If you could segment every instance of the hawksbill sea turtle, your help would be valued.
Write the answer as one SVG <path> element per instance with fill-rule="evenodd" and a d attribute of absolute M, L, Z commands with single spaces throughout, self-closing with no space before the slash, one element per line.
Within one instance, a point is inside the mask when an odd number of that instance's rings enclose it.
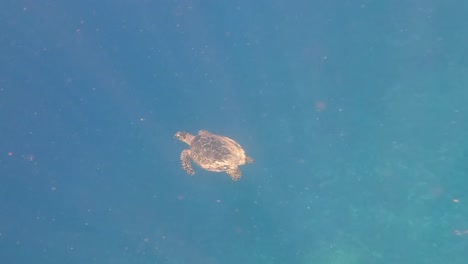
<path fill-rule="evenodd" d="M 195 175 L 194 171 L 189 160 L 192 159 L 195 164 L 208 171 L 217 172 L 225 172 L 230 176 L 232 180 L 236 181 L 241 178 L 241 173 L 239 166 L 243 165 L 246 163 L 253 163 L 254 159 L 245 155 L 245 152 L 239 144 L 230 138 L 224 136 L 213 134 L 205 130 L 200 130 L 196 136 L 190 134 L 190 133 L 178 131 L 174 136 L 174 137 L 188 144 L 191 147 L 182 151 L 180 157 L 182 168 L 190 175 Z"/>

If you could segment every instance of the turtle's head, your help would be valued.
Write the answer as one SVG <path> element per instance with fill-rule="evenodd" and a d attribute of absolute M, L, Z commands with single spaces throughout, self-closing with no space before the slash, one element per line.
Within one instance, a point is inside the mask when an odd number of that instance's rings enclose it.
<path fill-rule="evenodd" d="M 190 145 L 191 141 L 192 141 L 193 137 L 192 135 L 186 132 L 179 131 L 173 136 L 176 138 L 181 141 L 186 143 Z"/>
<path fill-rule="evenodd" d="M 179 131 L 173 136 L 176 138 L 182 141 L 184 141 L 186 138 L 188 133 L 187 132 L 183 132 Z"/>

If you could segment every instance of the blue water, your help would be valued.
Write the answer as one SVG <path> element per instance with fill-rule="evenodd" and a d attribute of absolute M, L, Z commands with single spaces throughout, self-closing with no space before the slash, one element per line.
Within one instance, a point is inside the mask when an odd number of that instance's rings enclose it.
<path fill-rule="evenodd" d="M 468 29 L 466 25 L 467 4 L 462 1 L 183 1 L 125 0 L 81 1 L 5 1 L 1 3 L 0 73 L 0 263 L 66 263 L 259 264 L 285 264 L 441 263 L 468 264 L 468 138 Z M 191 177 L 180 168 L 179 153 L 188 146 L 172 137 L 179 130 L 195 134 L 202 129 L 233 138 L 257 161 L 242 167 L 243 177 L 235 183 L 224 173 L 207 172 L 194 165 L 196 175 Z"/>

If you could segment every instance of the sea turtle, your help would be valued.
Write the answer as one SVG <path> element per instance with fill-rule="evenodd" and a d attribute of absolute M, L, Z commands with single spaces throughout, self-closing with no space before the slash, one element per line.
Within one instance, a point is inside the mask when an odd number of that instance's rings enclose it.
<path fill-rule="evenodd" d="M 239 166 L 248 163 L 252 163 L 255 161 L 250 157 L 246 156 L 245 152 L 239 144 L 230 138 L 224 136 L 213 134 L 205 130 L 200 130 L 196 136 L 190 134 L 186 132 L 177 132 L 174 137 L 190 145 L 190 149 L 183 150 L 180 157 L 182 168 L 190 175 L 194 175 L 194 171 L 191 166 L 190 157 L 197 165 L 206 170 L 214 172 L 226 172 L 235 182 L 241 178 L 241 173 Z"/>

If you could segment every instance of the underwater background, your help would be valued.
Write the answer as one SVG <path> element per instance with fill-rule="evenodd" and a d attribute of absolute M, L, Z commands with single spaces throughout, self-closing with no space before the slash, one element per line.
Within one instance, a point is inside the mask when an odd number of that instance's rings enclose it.
<path fill-rule="evenodd" d="M 322 1 L 127 0 L 77 1 L 44 1 L 6 0 L 1 3 L 0 72 L 0 263 L 54 263 L 269 264 L 296 263 L 300 264 L 435 263 L 467 264 L 468 260 L 468 31 L 466 24 L 468 1 Z M 242 180 L 233 182 L 225 173 L 212 173 L 195 166 L 193 178 L 180 167 L 180 152 L 189 147 L 173 137 L 178 130 L 194 134 L 203 129 L 237 140 L 256 163 L 242 166 Z"/>

